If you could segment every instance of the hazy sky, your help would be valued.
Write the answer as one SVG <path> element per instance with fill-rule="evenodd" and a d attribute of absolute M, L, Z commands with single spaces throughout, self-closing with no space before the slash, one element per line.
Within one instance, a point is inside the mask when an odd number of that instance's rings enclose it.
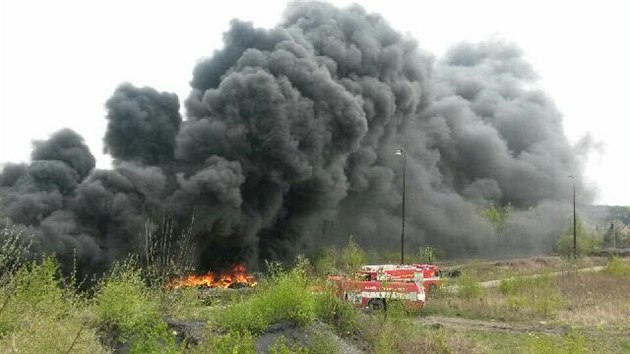
<path fill-rule="evenodd" d="M 104 104 L 119 83 L 127 81 L 137 86 L 151 86 L 161 91 L 177 92 L 181 100 L 186 97 L 195 62 L 222 46 L 222 35 L 232 17 L 252 21 L 257 26 L 269 28 L 278 24 L 287 1 L 101 1 L 43 1 L 1 0 L 0 153 L 0 162 L 28 161 L 32 139 L 43 139 L 61 127 L 70 127 L 84 137 L 98 160 L 98 167 L 109 167 L 110 159 L 102 153 L 102 139 L 105 129 Z M 629 27 L 630 1 L 583 1 L 579 2 L 543 1 L 389 1 L 330 1 L 343 6 L 356 2 L 371 12 L 380 13 L 396 29 L 417 38 L 420 46 L 438 57 L 450 46 L 462 40 L 477 41 L 494 37 L 513 42 L 520 46 L 540 76 L 539 84 L 555 101 L 564 118 L 565 131 L 573 144 L 589 133 L 602 148 L 590 154 L 585 177 L 598 186 L 599 195 L 595 203 L 630 205 L 630 189 L 627 182 L 630 145 L 630 52 Z"/>

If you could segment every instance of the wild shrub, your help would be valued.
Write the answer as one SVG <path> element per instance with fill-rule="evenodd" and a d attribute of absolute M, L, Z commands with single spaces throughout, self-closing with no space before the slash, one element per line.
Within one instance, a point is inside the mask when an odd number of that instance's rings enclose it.
<path fill-rule="evenodd" d="M 367 260 L 367 255 L 365 251 L 361 249 L 352 236 L 350 236 L 349 239 L 348 244 L 341 250 L 340 259 L 342 270 L 349 274 L 355 273 L 356 271 L 360 270 L 361 266 L 365 265 Z"/>
<path fill-rule="evenodd" d="M 144 282 L 140 275 L 140 271 L 133 260 L 125 263 L 115 265 L 110 275 L 104 278 L 99 285 L 95 298 L 95 310 L 103 331 L 111 335 L 112 347 L 121 344 L 130 345 L 132 352 L 142 353 L 147 352 L 176 352 L 174 336 L 168 330 L 166 323 L 162 320 L 158 310 L 159 303 L 156 295 L 151 292 Z"/>
<path fill-rule="evenodd" d="M 572 329 L 565 334 L 561 340 L 559 340 L 553 336 L 541 335 L 537 337 L 534 341 L 532 341 L 528 352 L 547 354 L 577 354 L 586 353 L 586 340 L 583 334 L 576 330 Z"/>
<path fill-rule="evenodd" d="M 309 350 L 298 345 L 289 343 L 284 336 L 280 336 L 274 341 L 269 349 L 269 354 L 308 354 Z"/>
<path fill-rule="evenodd" d="M 630 276 L 630 262 L 627 262 L 622 259 L 618 257 L 612 257 L 608 262 L 605 269 L 604 268 L 605 273 L 616 276 Z"/>
<path fill-rule="evenodd" d="M 305 347 L 309 354 L 341 354 L 341 350 L 336 338 L 334 338 L 331 334 L 323 332 L 319 332 L 311 334 L 310 339 Z"/>
<path fill-rule="evenodd" d="M 405 340 L 400 341 L 397 346 L 398 352 L 405 353 L 455 353 L 456 351 L 452 349 L 448 339 L 449 339 L 447 331 L 442 328 L 438 329 L 432 329 L 416 331 Z M 471 352 L 470 348 L 465 348 L 464 352 Z"/>
<path fill-rule="evenodd" d="M 75 353 L 106 353 L 108 352 L 101 344 L 95 330 L 90 326 L 75 315 L 72 315 L 60 318 L 55 318 L 47 316 L 30 315 L 26 317 L 27 323 L 21 326 L 14 331 L 0 338 L 0 352 L 5 353 L 66 353 L 70 352 Z"/>
<path fill-rule="evenodd" d="M 421 263 L 426 263 L 433 264 L 437 262 L 438 261 L 439 251 L 437 248 L 431 246 L 428 246 L 424 247 L 420 247 L 418 251 L 415 256 L 416 256 L 418 262 Z"/>
<path fill-rule="evenodd" d="M 583 221 L 578 218 L 576 224 L 576 248 L 578 257 L 581 257 L 591 252 L 596 250 L 601 246 L 602 238 L 598 235 L 589 233 L 586 229 Z M 569 230 L 557 240 L 554 248 L 557 253 L 568 257 L 572 257 L 574 253 L 573 238 L 574 240 L 573 231 L 573 224 L 572 222 Z"/>
<path fill-rule="evenodd" d="M 6 219 L 0 227 L 0 286 L 7 284 L 10 280 L 12 276 L 17 270 L 21 268 L 28 258 L 31 246 L 31 241 L 25 237 L 23 233 L 13 225 Z"/>
<path fill-rule="evenodd" d="M 27 353 L 66 352 L 70 350 L 81 352 L 99 353 L 104 351 L 92 326 L 83 301 L 62 288 L 58 268 L 58 262 L 50 256 L 46 256 L 40 261 L 26 264 L 15 271 L 10 283 L 3 285 L 0 289 L 2 307 L 0 309 L 0 352 L 23 352 Z"/>
<path fill-rule="evenodd" d="M 303 325 L 310 323 L 316 316 L 316 305 L 315 296 L 309 287 L 304 268 L 299 265 L 289 271 L 281 272 L 266 281 L 261 282 L 253 295 L 245 300 L 221 311 L 216 316 L 217 324 L 226 329 L 240 332 L 249 331 L 253 333 L 259 333 L 270 324 L 286 321 L 291 321 Z"/>
<path fill-rule="evenodd" d="M 159 312 L 164 315 L 181 319 L 202 319 L 208 312 L 204 306 L 204 300 L 200 299 L 199 294 L 199 289 L 192 287 L 184 287 L 177 289 L 164 289 L 156 290 L 156 292 L 159 296 Z"/>
<path fill-rule="evenodd" d="M 338 255 L 334 248 L 325 248 L 318 251 L 312 258 L 312 262 L 315 275 L 320 276 L 325 276 L 333 274 L 337 272 L 336 265 L 336 259 Z"/>
<path fill-rule="evenodd" d="M 392 353 L 393 354 L 398 352 L 396 347 L 399 340 L 398 334 L 390 329 L 384 330 L 376 336 L 374 346 L 374 352 L 377 353 L 388 354 Z"/>
<path fill-rule="evenodd" d="M 483 289 L 477 279 L 467 273 L 463 273 L 459 278 L 457 284 L 458 288 L 457 293 L 459 297 L 469 300 L 475 298 L 481 297 L 483 293 Z"/>
<path fill-rule="evenodd" d="M 144 277 L 152 286 L 160 287 L 166 282 L 174 277 L 180 277 L 189 274 L 194 271 L 194 259 L 193 254 L 195 246 L 192 235 L 192 226 L 194 222 L 194 216 L 188 228 L 181 230 L 177 230 L 173 220 L 166 218 L 157 224 L 148 219 L 146 223 L 143 235 L 144 239 L 144 253 L 142 257 L 142 269 Z"/>
<path fill-rule="evenodd" d="M 13 290 L 14 302 L 9 305 L 20 312 L 28 312 L 33 311 L 43 315 L 56 316 L 60 316 L 67 312 L 72 304 L 64 300 L 64 291 L 61 289 L 58 274 L 59 267 L 58 262 L 53 258 L 48 256 L 43 258 L 41 262 L 33 262 L 17 271 L 11 283 L 8 287 Z"/>
<path fill-rule="evenodd" d="M 315 295 L 316 312 L 318 318 L 331 325 L 341 334 L 347 334 L 356 330 L 358 323 L 358 317 L 356 309 L 349 302 L 341 300 L 335 293 L 331 283 L 327 285 L 323 290 Z"/>
<path fill-rule="evenodd" d="M 215 354 L 224 354 L 228 353 L 245 354 L 255 354 L 256 350 L 255 339 L 252 334 L 246 331 L 243 332 L 233 331 L 223 335 L 210 335 L 207 341 L 191 350 L 192 353 Z"/>
<path fill-rule="evenodd" d="M 542 276 L 530 277 L 526 276 L 522 277 L 516 277 L 505 279 L 501 282 L 498 288 L 499 293 L 506 297 L 507 308 L 513 311 L 521 313 L 529 317 L 537 317 L 548 318 L 552 317 L 560 311 L 566 302 L 565 298 L 555 285 L 553 276 L 547 274 Z"/>
<path fill-rule="evenodd" d="M 394 353 L 398 353 L 398 343 L 409 338 L 411 326 L 408 319 L 400 318 L 392 318 L 388 316 L 363 316 L 359 324 L 360 337 L 372 348 L 374 353 L 381 353 L 385 354 Z"/>

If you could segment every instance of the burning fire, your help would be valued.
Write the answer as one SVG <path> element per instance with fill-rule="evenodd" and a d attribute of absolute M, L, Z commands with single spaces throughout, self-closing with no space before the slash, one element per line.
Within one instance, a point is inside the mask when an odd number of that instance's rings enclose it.
<path fill-rule="evenodd" d="M 171 280 L 167 285 L 167 287 L 176 289 L 183 287 L 194 287 L 217 288 L 253 287 L 256 286 L 257 282 L 255 277 L 247 272 L 245 264 L 238 264 L 233 266 L 231 270 L 224 271 L 220 273 L 216 273 L 210 272 L 204 275 L 190 275 L 180 278 Z"/>

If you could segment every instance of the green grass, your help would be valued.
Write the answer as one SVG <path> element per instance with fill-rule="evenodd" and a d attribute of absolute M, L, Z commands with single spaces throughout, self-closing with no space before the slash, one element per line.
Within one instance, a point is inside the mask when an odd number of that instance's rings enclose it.
<path fill-rule="evenodd" d="M 608 274 L 616 276 L 620 276 L 625 277 L 630 276 L 630 262 L 624 260 L 618 257 L 612 257 L 609 261 L 604 270 Z"/>
<path fill-rule="evenodd" d="M 250 332 L 230 332 L 223 335 L 209 335 L 207 341 L 191 349 L 189 353 L 196 354 L 224 354 L 228 353 L 249 354 L 256 354 L 255 338 Z"/>

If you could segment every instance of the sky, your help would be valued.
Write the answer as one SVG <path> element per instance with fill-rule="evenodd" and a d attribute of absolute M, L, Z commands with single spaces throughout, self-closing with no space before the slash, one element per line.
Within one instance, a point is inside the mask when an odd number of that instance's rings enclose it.
<path fill-rule="evenodd" d="M 137 1 L 1 0 L 0 65 L 0 163 L 28 161 L 32 140 L 45 139 L 52 133 L 64 127 L 71 128 L 83 136 L 97 159 L 97 167 L 107 168 L 111 161 L 103 152 L 102 141 L 106 126 L 104 104 L 121 82 L 130 82 L 137 86 L 151 86 L 161 91 L 176 92 L 182 101 L 190 91 L 188 86 L 195 63 L 222 47 L 222 34 L 227 30 L 232 17 L 250 21 L 258 27 L 272 28 L 281 20 L 287 1 Z M 629 1 L 491 1 L 487 0 L 465 1 L 328 1 L 340 6 L 358 3 L 368 11 L 381 14 L 395 29 L 417 39 L 420 47 L 439 57 L 451 46 L 462 41 L 480 41 L 492 38 L 512 42 L 521 47 L 540 78 L 538 85 L 553 98 L 563 115 L 565 131 L 570 142 L 576 144 L 587 135 L 595 147 L 586 157 L 584 178 L 598 190 L 594 204 L 630 205 L 630 189 L 627 184 L 628 152 L 630 148 L 630 89 L 630 43 L 628 39 L 630 6 Z"/>

